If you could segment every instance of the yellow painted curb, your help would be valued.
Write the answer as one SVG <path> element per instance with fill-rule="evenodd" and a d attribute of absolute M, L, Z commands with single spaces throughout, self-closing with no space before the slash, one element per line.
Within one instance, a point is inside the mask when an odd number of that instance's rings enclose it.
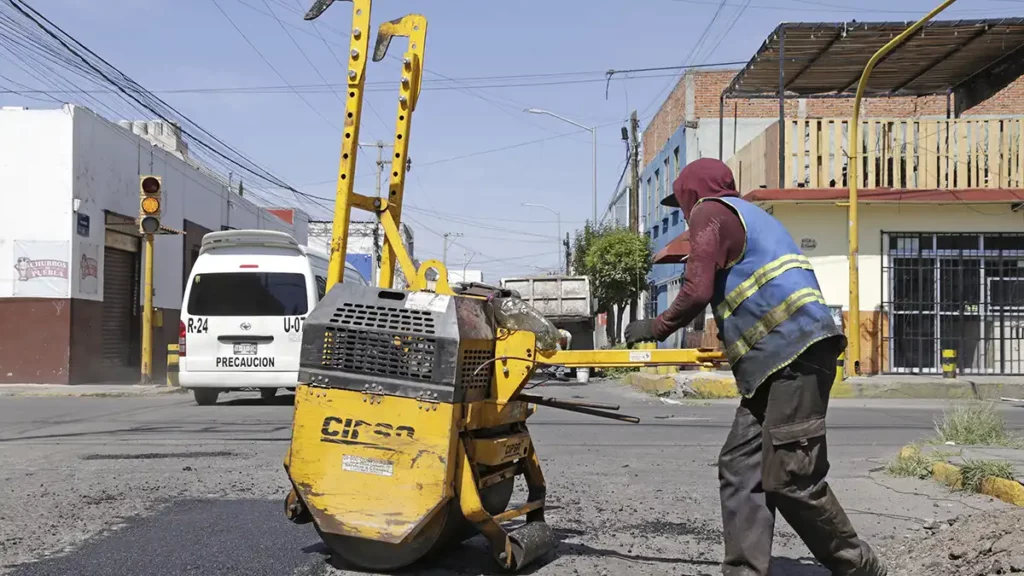
<path fill-rule="evenodd" d="M 957 489 L 962 488 L 962 479 L 960 469 L 953 465 L 943 462 L 935 462 L 932 467 L 932 477 L 952 488 Z"/>
<path fill-rule="evenodd" d="M 899 460 L 904 460 L 915 456 L 919 454 L 920 450 L 917 446 L 906 446 L 901 449 L 899 456 Z"/>
<path fill-rule="evenodd" d="M 981 485 L 981 493 L 997 498 L 1005 502 L 1018 506 L 1024 506 L 1024 487 L 1018 482 L 1001 478 L 989 477 L 982 480 Z"/>
<path fill-rule="evenodd" d="M 675 389 L 675 381 L 671 376 L 659 375 L 647 373 L 632 373 L 627 375 L 624 379 L 626 383 L 643 392 L 656 395 L 666 394 Z"/>
<path fill-rule="evenodd" d="M 1024 486 L 1016 481 L 993 477 L 987 477 L 982 480 L 979 493 L 995 498 L 1016 506 L 1024 507 Z M 962 489 L 962 480 L 961 469 L 957 466 L 944 462 L 935 462 L 932 466 L 932 478 L 954 489 Z M 920 448 L 915 446 L 906 446 L 899 452 L 899 460 L 916 457 L 920 452 Z"/>
<path fill-rule="evenodd" d="M 735 380 L 731 379 L 713 378 L 695 378 L 687 382 L 697 394 L 698 398 L 705 399 L 717 399 L 738 398 L 740 395 Z"/>
<path fill-rule="evenodd" d="M 843 381 L 834 384 L 830 392 L 830 398 L 845 399 L 857 397 L 854 387 L 849 382 Z"/>

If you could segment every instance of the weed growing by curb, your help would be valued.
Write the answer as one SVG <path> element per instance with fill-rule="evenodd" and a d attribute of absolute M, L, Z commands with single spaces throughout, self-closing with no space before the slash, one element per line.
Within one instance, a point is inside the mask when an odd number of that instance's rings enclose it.
<path fill-rule="evenodd" d="M 985 460 L 967 460 L 960 468 L 962 487 L 964 491 L 977 492 L 981 491 L 982 482 L 985 478 L 994 477 L 1013 481 L 1015 472 L 1014 467 L 1010 463 L 1005 461 Z"/>
<path fill-rule="evenodd" d="M 960 445 L 1019 447 L 1024 446 L 1022 439 L 1012 435 L 1006 430 L 1004 419 L 995 408 L 994 403 L 986 403 L 958 405 L 949 410 L 944 411 L 942 418 L 935 422 L 936 436 L 932 442 L 942 444 L 950 442 Z"/>
<path fill-rule="evenodd" d="M 934 464 L 940 462 L 947 462 L 950 458 L 960 455 L 956 452 L 948 451 L 931 451 L 927 453 L 923 452 L 920 446 L 916 445 L 907 446 L 908 452 L 899 455 L 887 465 L 886 472 L 892 476 L 899 477 L 913 477 L 924 479 L 931 476 Z"/>
<path fill-rule="evenodd" d="M 921 479 L 925 479 L 931 475 L 932 468 L 934 461 L 930 455 L 925 455 L 921 450 L 919 446 L 912 445 L 908 454 L 903 454 L 899 455 L 887 465 L 886 472 L 891 475 L 897 477 L 913 477 Z"/>

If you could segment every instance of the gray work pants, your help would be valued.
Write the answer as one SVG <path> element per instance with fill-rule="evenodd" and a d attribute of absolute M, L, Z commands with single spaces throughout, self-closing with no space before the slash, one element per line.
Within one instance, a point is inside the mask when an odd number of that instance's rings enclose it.
<path fill-rule="evenodd" d="M 724 576 L 767 576 L 769 572 L 776 510 L 780 512 L 819 562 L 837 576 L 879 576 L 885 574 L 885 568 L 870 547 L 858 537 L 850 521 L 825 480 L 829 468 L 825 431 L 825 418 L 842 338 L 825 339 L 810 347 L 787 367 L 776 373 L 758 387 L 754 395 L 741 401 L 731 430 L 719 457 L 719 474 L 725 545 Z"/>

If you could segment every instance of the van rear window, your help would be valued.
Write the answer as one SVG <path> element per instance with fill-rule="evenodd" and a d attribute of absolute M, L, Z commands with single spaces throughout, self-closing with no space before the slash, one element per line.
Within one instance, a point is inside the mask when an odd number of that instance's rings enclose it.
<path fill-rule="evenodd" d="M 226 272 L 198 274 L 194 277 L 189 297 L 187 310 L 190 315 L 207 316 L 290 316 L 306 314 L 308 307 L 305 276 L 297 273 Z"/>

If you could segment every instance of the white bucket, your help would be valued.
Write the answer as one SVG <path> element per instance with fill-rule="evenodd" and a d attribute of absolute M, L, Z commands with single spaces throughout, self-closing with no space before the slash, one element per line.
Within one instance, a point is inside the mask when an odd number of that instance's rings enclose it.
<path fill-rule="evenodd" d="M 589 375 L 590 373 L 589 368 L 578 368 L 576 371 L 576 379 L 578 383 L 589 383 Z"/>

